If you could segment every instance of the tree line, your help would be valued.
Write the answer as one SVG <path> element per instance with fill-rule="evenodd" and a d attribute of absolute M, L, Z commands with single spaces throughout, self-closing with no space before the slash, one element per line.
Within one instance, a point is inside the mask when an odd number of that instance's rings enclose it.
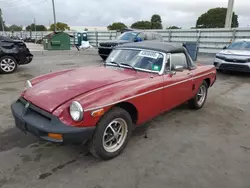
<path fill-rule="evenodd" d="M 223 28 L 225 23 L 227 8 L 216 7 L 218 8 L 214 8 L 210 9 L 206 12 L 199 16 L 196 22 L 196 26 L 195 27 L 191 27 L 191 29 L 198 28 Z M 163 29 L 162 22 L 160 15 L 156 14 L 152 15 L 150 22 L 149 20 L 144 20 L 138 21 L 132 24 L 131 24 L 130 28 L 135 29 Z M 129 28 L 128 26 L 121 22 L 115 22 L 110 25 L 106 27 L 110 30 L 116 30 L 121 31 Z M 235 28 L 239 26 L 238 18 L 238 14 L 237 16 L 233 11 L 232 23 L 231 27 Z M 169 26 L 165 29 L 181 29 L 181 27 L 173 25 L 174 26 Z"/>

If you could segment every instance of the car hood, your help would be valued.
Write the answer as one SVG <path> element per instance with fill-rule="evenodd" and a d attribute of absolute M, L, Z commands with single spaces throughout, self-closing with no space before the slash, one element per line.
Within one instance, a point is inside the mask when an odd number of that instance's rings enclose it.
<path fill-rule="evenodd" d="M 49 112 L 52 112 L 58 107 L 64 103 L 80 95 L 102 87 L 126 80 L 132 79 L 135 77 L 135 73 L 133 71 L 123 70 L 119 70 L 113 69 L 116 67 L 88 67 L 86 68 L 81 68 L 70 71 L 56 76 L 48 79 L 39 83 L 28 89 L 23 93 L 23 97 L 35 105 Z"/>
<path fill-rule="evenodd" d="M 250 51 L 246 50 L 231 50 L 227 49 L 229 50 L 223 50 L 219 53 L 225 55 L 235 55 L 238 56 L 236 55 L 245 56 L 250 56 Z"/>

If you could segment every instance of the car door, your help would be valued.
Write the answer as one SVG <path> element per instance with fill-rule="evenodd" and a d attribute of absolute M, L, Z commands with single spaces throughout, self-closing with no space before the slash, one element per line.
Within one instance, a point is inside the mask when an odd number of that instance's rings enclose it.
<path fill-rule="evenodd" d="M 191 98 L 193 94 L 192 89 L 193 91 L 193 75 L 192 77 L 193 72 L 189 67 L 185 53 L 172 53 L 174 54 L 170 54 L 170 56 L 169 63 L 167 63 L 166 68 L 167 69 L 165 75 L 164 73 L 163 95 L 168 97 L 164 97 L 164 106 L 165 110 L 168 110 L 173 108 L 181 104 Z"/>

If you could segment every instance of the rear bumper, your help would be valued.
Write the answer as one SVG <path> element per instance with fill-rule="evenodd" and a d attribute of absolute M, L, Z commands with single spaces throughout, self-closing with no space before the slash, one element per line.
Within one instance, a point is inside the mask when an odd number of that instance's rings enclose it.
<path fill-rule="evenodd" d="M 17 59 L 19 65 L 22 65 L 30 63 L 33 59 L 33 54 L 30 53 L 29 49 L 27 49 L 25 50 L 20 52 L 16 54 L 15 58 Z"/>
<path fill-rule="evenodd" d="M 87 141 L 92 138 L 95 128 L 96 127 L 87 127 L 81 128 L 77 127 L 73 127 L 66 125 L 60 121 L 57 117 L 31 104 L 26 108 L 27 101 L 21 98 L 11 105 L 12 114 L 15 120 L 16 127 L 26 134 L 29 133 L 44 140 L 52 142 L 75 143 L 83 143 Z M 48 133 L 59 134 L 62 136 L 62 139 L 56 139 L 49 137 Z"/>
<path fill-rule="evenodd" d="M 215 65 L 216 69 L 225 70 L 233 71 L 244 72 L 250 72 L 250 63 L 232 63 L 226 62 L 222 60 L 215 58 L 214 63 L 214 67 Z"/>
<path fill-rule="evenodd" d="M 19 61 L 19 65 L 29 64 L 33 59 L 33 55 L 29 55 Z"/>

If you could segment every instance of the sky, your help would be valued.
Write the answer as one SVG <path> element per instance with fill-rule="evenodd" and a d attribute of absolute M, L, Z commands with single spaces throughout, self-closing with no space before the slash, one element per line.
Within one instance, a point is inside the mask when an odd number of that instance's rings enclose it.
<path fill-rule="evenodd" d="M 195 26 L 197 18 L 211 8 L 220 7 L 227 7 L 228 0 L 168 0 L 55 0 L 56 16 L 57 21 L 64 22 L 71 26 L 106 26 L 114 22 L 123 22 L 129 27 L 134 22 L 140 20 L 149 20 L 153 14 L 159 14 L 162 19 L 162 23 L 164 27 L 175 25 L 184 28 L 189 28 Z M 25 26 L 31 24 L 35 17 L 36 21 L 36 24 L 42 24 L 47 26 L 51 23 L 53 23 L 52 0 L 0 0 L 0 7 L 3 13 L 3 17 L 7 25 L 16 24 Z M 234 8 L 235 13 L 238 14 L 240 27 L 250 27 L 250 0 L 235 0 Z"/>

